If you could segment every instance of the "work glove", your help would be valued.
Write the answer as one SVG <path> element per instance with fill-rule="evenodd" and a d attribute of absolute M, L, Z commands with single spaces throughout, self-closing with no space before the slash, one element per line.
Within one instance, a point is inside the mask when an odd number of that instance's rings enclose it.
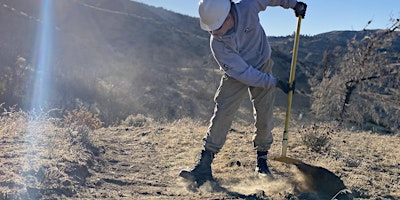
<path fill-rule="evenodd" d="M 305 16 L 306 11 L 307 7 L 307 4 L 304 3 L 299 1 L 299 3 L 298 1 L 293 9 L 295 13 L 296 17 L 302 16 L 300 17 L 304 18 Z"/>
<path fill-rule="evenodd" d="M 293 83 L 291 88 L 290 85 L 288 82 L 284 82 L 284 81 L 278 79 L 277 82 L 276 87 L 280 88 L 283 92 L 287 94 L 291 91 L 293 91 L 294 93 L 295 87 L 295 80 Z"/>

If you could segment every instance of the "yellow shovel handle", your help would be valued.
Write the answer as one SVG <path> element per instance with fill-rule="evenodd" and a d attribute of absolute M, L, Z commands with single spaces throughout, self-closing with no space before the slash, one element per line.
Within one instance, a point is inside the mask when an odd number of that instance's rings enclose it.
<path fill-rule="evenodd" d="M 294 44 L 292 56 L 291 69 L 290 73 L 289 82 L 290 87 L 292 87 L 294 82 L 295 77 L 296 63 L 297 59 L 298 47 L 300 35 L 300 29 L 302 17 L 300 15 L 298 18 L 297 27 Z M 288 94 L 287 108 L 286 113 L 285 126 L 283 135 L 282 146 L 282 157 L 286 157 L 287 150 L 288 144 L 288 138 L 289 134 L 288 133 L 290 116 L 292 100 L 293 93 L 292 89 Z"/>

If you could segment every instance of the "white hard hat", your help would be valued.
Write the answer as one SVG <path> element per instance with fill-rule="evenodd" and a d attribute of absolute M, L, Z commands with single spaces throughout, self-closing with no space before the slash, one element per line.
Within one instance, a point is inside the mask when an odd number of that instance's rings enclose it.
<path fill-rule="evenodd" d="M 231 5 L 230 0 L 200 0 L 199 2 L 199 6 L 198 10 L 200 17 L 200 26 L 203 30 L 208 31 L 212 31 L 217 29 L 221 27 L 224 22 L 230 11 Z"/>

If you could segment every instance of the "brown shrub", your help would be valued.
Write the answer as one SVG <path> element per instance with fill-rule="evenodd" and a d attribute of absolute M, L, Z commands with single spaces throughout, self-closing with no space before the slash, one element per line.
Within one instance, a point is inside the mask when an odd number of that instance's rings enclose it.
<path fill-rule="evenodd" d="M 331 137 L 329 136 L 336 132 L 336 129 L 335 129 L 328 125 L 321 125 L 313 124 L 309 127 L 305 127 L 303 126 L 299 131 L 303 144 L 305 145 L 313 151 L 318 152 L 329 151 Z"/>
<path fill-rule="evenodd" d="M 69 111 L 67 113 L 64 117 L 64 126 L 73 125 L 78 127 L 83 126 L 85 126 L 92 130 L 100 129 L 103 125 L 103 123 L 98 116 L 98 115 L 92 113 L 85 108 L 84 107 L 80 107 L 80 108 Z"/>

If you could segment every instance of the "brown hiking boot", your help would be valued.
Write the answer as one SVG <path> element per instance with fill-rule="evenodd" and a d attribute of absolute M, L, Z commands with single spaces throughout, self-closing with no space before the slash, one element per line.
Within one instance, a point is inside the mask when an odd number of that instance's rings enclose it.
<path fill-rule="evenodd" d="M 190 171 L 182 170 L 179 175 L 185 179 L 198 183 L 196 184 L 199 186 L 203 184 L 207 181 L 213 180 L 211 166 L 212 161 L 214 158 L 214 153 L 211 153 L 213 152 L 207 150 L 203 150 L 201 154 L 201 157 L 199 161 L 195 167 Z"/>

